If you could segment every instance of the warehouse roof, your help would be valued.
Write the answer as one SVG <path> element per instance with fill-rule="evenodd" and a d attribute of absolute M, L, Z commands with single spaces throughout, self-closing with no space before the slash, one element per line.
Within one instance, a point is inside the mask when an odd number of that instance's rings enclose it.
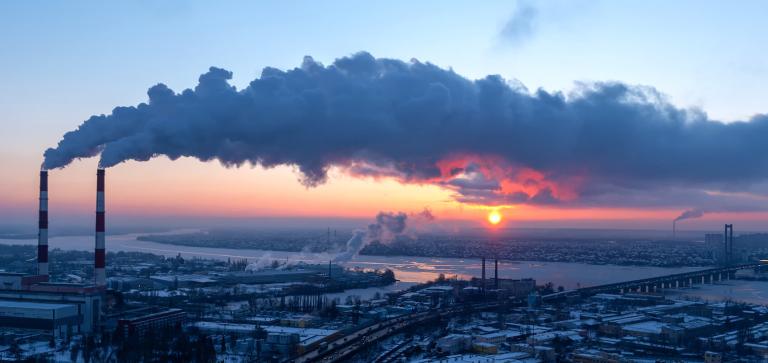
<path fill-rule="evenodd" d="M 40 309 L 57 309 L 70 307 L 74 306 L 71 304 L 42 303 L 37 302 L 19 301 L 4 300 L 0 300 L 0 308 L 17 308 Z"/>

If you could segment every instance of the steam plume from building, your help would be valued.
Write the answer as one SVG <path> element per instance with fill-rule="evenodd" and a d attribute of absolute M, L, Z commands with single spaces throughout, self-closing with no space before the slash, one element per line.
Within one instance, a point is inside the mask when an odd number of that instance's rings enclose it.
<path fill-rule="evenodd" d="M 703 217 L 706 212 L 702 209 L 691 209 L 683 211 L 680 215 L 673 220 L 673 224 L 672 231 L 673 239 L 676 238 L 676 226 L 678 221 L 689 219 L 693 219 Z"/>
<path fill-rule="evenodd" d="M 352 237 L 347 243 L 344 251 L 338 254 L 333 260 L 337 262 L 349 261 L 353 257 L 366 245 L 372 242 L 377 241 L 385 243 L 391 241 L 404 234 L 407 227 L 408 214 L 401 212 L 396 213 L 388 212 L 379 212 L 375 218 L 375 222 L 368 225 L 367 229 L 354 231 Z M 429 216 L 429 221 L 434 220 L 434 216 L 427 210 L 416 215 L 418 216 L 427 213 Z"/>
<path fill-rule="evenodd" d="M 693 219 L 703 217 L 706 212 L 704 210 L 700 209 L 691 209 L 683 212 L 677 217 L 674 220 L 675 222 L 687 219 Z"/>

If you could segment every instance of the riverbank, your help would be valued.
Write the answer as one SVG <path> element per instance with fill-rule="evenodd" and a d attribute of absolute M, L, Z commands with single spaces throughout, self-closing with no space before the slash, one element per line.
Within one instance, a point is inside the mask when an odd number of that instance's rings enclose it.
<path fill-rule="evenodd" d="M 533 278 L 542 283 L 551 282 L 556 286 L 562 286 L 568 289 L 697 270 L 702 268 L 693 267 L 673 268 L 641 266 L 594 265 L 579 263 L 516 261 L 501 260 L 498 274 L 503 278 Z M 185 258 L 246 259 L 253 261 L 264 259 L 302 261 L 309 263 L 328 263 L 336 254 L 269 251 L 246 249 L 236 249 L 178 246 L 138 240 L 139 234 L 127 234 L 107 236 L 107 251 L 130 251 L 145 252 L 171 257 L 179 255 Z M 440 274 L 465 278 L 481 275 L 481 263 L 479 259 L 384 256 L 357 255 L 350 261 L 344 263 L 347 268 L 388 268 L 394 271 L 398 280 L 409 283 L 419 283 L 436 279 Z M 58 248 L 91 251 L 94 247 L 93 236 L 63 236 L 50 238 L 49 244 L 51 249 Z M 1 244 L 37 244 L 36 239 L 0 239 Z M 488 268 L 488 274 L 492 273 L 492 269 Z"/>

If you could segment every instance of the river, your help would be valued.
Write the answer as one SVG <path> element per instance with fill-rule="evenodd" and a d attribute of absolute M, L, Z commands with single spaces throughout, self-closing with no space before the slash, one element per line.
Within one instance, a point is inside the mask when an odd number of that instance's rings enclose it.
<path fill-rule="evenodd" d="M 690 271 L 701 269 L 697 267 L 669 268 L 641 266 L 594 265 L 577 263 L 515 261 L 499 261 L 499 276 L 503 278 L 534 278 L 539 283 L 551 282 L 556 286 L 574 288 Z M 167 256 L 197 257 L 218 259 L 237 258 L 246 258 L 250 261 L 261 259 L 282 260 L 287 259 L 297 261 L 325 263 L 335 256 L 324 253 L 309 253 L 217 248 L 189 247 L 136 240 L 141 234 L 125 234 L 107 236 L 107 251 L 130 251 L 145 252 Z M 375 268 L 388 268 L 394 271 L 398 279 L 404 283 L 411 284 L 433 280 L 441 274 L 463 278 L 481 275 L 481 261 L 477 259 L 443 258 L 396 256 L 367 256 L 359 255 L 344 264 L 348 267 Z M 50 249 L 79 250 L 91 251 L 94 246 L 93 236 L 63 236 L 49 238 Z M 1 244 L 37 244 L 35 239 L 0 239 Z M 493 260 L 488 260 L 487 265 L 488 278 L 493 276 Z"/>

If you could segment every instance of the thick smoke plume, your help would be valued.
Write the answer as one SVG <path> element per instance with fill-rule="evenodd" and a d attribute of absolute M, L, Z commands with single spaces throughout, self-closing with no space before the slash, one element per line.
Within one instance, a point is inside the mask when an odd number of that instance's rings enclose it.
<path fill-rule="evenodd" d="M 728 197 L 704 192 L 730 189 L 735 180 L 742 186 L 759 185 L 768 179 L 768 116 L 759 114 L 747 121 L 727 124 L 709 119 L 702 111 L 676 108 L 653 88 L 614 83 L 579 84 L 571 93 L 529 91 L 519 84 L 494 75 L 473 81 L 430 63 L 379 58 L 360 52 L 325 66 L 306 56 L 300 67 L 285 71 L 268 67 L 242 91 L 228 84 L 233 73 L 214 67 L 200 77 L 197 87 L 177 93 L 160 83 L 148 90 L 149 101 L 136 106 L 115 108 L 111 114 L 91 117 L 45 153 L 44 168 L 62 168 L 76 159 L 100 155 L 100 165 L 107 168 L 129 160 L 144 161 L 162 155 L 172 158 L 193 157 L 204 161 L 217 160 L 226 166 L 259 165 L 267 168 L 282 165 L 297 166 L 304 184 L 311 186 L 324 182 L 331 166 L 353 175 L 394 178 L 405 183 L 434 184 L 452 190 L 460 202 L 483 204 L 530 204 L 672 206 L 701 205 L 702 200 L 713 200 L 715 204 Z"/>
<path fill-rule="evenodd" d="M 354 231 L 352 237 L 347 243 L 344 251 L 338 254 L 333 260 L 337 262 L 342 262 L 351 260 L 360 250 L 368 244 L 375 241 L 386 243 L 394 240 L 406 232 L 407 227 L 408 214 L 401 212 L 396 213 L 386 212 L 379 212 L 375 218 L 375 222 L 368 225 L 367 229 Z M 429 222 L 433 221 L 435 218 L 429 210 L 425 210 L 412 216 L 416 223 Z"/>

